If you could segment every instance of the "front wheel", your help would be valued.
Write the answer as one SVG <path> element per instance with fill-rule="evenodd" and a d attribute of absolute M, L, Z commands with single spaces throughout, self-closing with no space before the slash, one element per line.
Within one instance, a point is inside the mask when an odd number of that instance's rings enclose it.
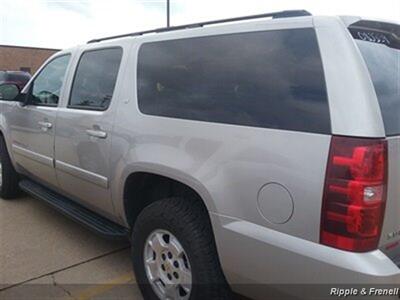
<path fill-rule="evenodd" d="M 15 170 L 10 158 L 4 139 L 0 136 L 0 197 L 3 199 L 11 199 L 16 197 L 19 193 L 19 186 L 18 188 L 19 176 Z"/>
<path fill-rule="evenodd" d="M 199 201 L 180 198 L 170 198 L 157 201 L 145 208 L 136 220 L 132 234 L 132 257 L 135 274 L 144 298 L 153 300 L 160 299 L 189 299 L 193 300 L 202 299 L 231 299 L 229 289 L 220 266 L 211 227 L 205 208 Z"/>

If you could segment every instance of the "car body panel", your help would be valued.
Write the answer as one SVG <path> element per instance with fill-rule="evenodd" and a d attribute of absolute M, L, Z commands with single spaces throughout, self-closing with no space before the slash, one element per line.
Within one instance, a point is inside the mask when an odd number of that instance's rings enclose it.
<path fill-rule="evenodd" d="M 159 170 L 173 178 L 180 178 L 184 173 L 192 181 L 201 183 L 211 196 L 212 204 L 205 202 L 210 211 L 241 218 L 317 242 L 319 238 L 319 231 L 321 204 L 325 171 L 330 142 L 329 136 L 262 129 L 198 122 L 150 116 L 139 115 L 124 124 L 116 124 L 113 139 L 112 165 L 115 169 L 113 178 L 120 178 L 120 174 L 127 174 L 142 171 L 144 165 L 160 166 Z M 259 213 L 257 205 L 258 191 L 267 183 L 279 183 L 289 190 L 294 200 L 294 214 L 290 221 L 282 225 L 271 224 Z M 120 108 L 118 115 L 126 120 L 135 108 L 135 100 Z M 122 196 L 124 180 L 115 182 L 117 191 L 115 205 L 122 215 L 123 208 L 119 202 Z M 301 219 L 310 221 L 302 224 Z M 305 149 L 299 154 L 298 148 Z M 158 174 L 154 166 L 152 172 Z M 315 154 L 315 148 L 321 149 Z M 309 189 L 311 185 L 316 188 Z M 296 158 L 292 157 L 296 152 Z"/>
<path fill-rule="evenodd" d="M 388 164 L 389 168 L 388 173 L 388 189 L 386 209 L 380 243 L 381 247 L 390 245 L 400 240 L 400 135 L 395 137 L 388 137 L 388 148 L 389 160 Z M 397 249 L 393 248 L 393 251 L 400 251 L 400 244 Z"/>
<path fill-rule="evenodd" d="M 332 134 L 339 135 L 376 138 L 385 137 L 385 132 L 383 122 L 374 87 L 371 81 L 367 67 L 363 59 L 350 34 L 340 18 L 326 17 L 315 17 L 315 26 L 317 34 L 325 72 L 331 116 Z"/>
<path fill-rule="evenodd" d="M 82 47 L 75 52 L 76 57 L 71 71 L 67 80 L 68 92 L 60 106 L 57 121 L 57 131 L 55 139 L 55 167 L 61 191 L 82 204 L 95 210 L 101 214 L 114 219 L 114 208 L 111 200 L 110 177 L 110 158 L 112 138 L 112 133 L 116 107 L 120 101 L 121 89 L 120 85 L 123 80 L 129 51 L 130 43 L 117 43 L 117 46 L 123 48 L 123 55 L 113 97 L 107 110 L 101 111 L 69 108 L 68 104 L 71 88 L 80 57 L 87 50 L 105 49 L 115 47 L 116 42 L 109 42 L 108 45 L 94 45 L 90 47 Z M 105 138 L 94 137 L 88 133 L 91 129 L 107 133 Z"/>
<path fill-rule="evenodd" d="M 11 150 L 16 163 L 30 175 L 53 186 L 58 186 L 53 163 L 54 155 L 54 129 L 42 127 L 41 122 L 47 122 L 55 125 L 57 108 L 49 107 L 37 107 L 29 105 L 27 106 L 15 105 L 9 116 L 8 121 L 11 138 Z"/>
<path fill-rule="evenodd" d="M 54 188 L 58 187 L 54 166 L 54 146 L 55 126 L 58 107 L 27 105 L 16 102 L 5 102 L 6 109 L 8 113 L 3 115 L 7 124 L 9 137 L 8 146 L 10 152 L 17 170 L 24 174 L 32 176 L 39 181 Z M 25 86 L 22 92 L 27 92 L 30 85 L 47 65 L 49 63 L 56 58 L 71 53 L 67 51 L 63 51 L 56 54 L 49 58 Z M 65 98 L 66 85 L 62 84 L 60 94 L 60 99 Z M 70 63 L 66 71 L 67 75 L 70 68 Z M 50 125 L 47 129 L 46 124 Z"/>
<path fill-rule="evenodd" d="M 301 295 L 303 300 L 315 297 L 316 289 L 304 289 L 303 284 L 315 286 L 322 285 L 334 286 L 349 285 L 377 286 L 386 285 L 398 286 L 400 279 L 400 268 L 380 250 L 364 253 L 354 253 L 338 250 L 291 236 L 251 223 L 236 218 L 232 218 L 215 214 L 211 214 L 216 234 L 215 234 L 221 262 L 225 275 L 235 291 L 256 299 L 263 299 L 264 295 L 271 293 L 271 288 L 281 290 L 282 293 L 295 293 L 292 297 Z M 296 284 L 289 289 L 288 284 Z M 298 284 L 299 289 L 295 289 Z"/>

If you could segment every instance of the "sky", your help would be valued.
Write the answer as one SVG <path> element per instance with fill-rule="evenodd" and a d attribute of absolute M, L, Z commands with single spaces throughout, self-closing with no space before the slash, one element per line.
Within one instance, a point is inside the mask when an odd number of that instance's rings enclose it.
<path fill-rule="evenodd" d="M 0 0 L 0 44 L 7 45 L 28 46 L 52 48 L 65 48 L 84 43 L 93 38 L 126 33 L 166 26 L 166 0 Z M 293 9 L 305 9 L 316 15 L 356 15 L 365 17 L 391 20 L 400 23 L 400 0 L 257 0 L 171 0 L 171 25 L 178 25 L 216 19 Z"/>

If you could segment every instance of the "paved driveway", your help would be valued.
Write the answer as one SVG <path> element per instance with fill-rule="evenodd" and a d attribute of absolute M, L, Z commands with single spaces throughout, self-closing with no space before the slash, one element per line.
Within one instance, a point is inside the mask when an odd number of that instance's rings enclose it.
<path fill-rule="evenodd" d="M 70 220 L 41 202 L 25 196 L 15 200 L 5 201 L 0 199 L 0 299 L 81 299 L 132 299 L 137 300 L 142 299 L 135 282 L 131 269 L 131 264 L 129 256 L 129 246 L 127 242 L 117 242 L 104 239 Z"/>

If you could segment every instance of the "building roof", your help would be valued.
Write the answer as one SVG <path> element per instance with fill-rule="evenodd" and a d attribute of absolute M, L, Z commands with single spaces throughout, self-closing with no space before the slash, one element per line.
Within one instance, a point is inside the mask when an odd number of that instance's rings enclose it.
<path fill-rule="evenodd" d="M 55 51 L 59 51 L 62 49 L 49 48 L 37 47 L 23 46 L 7 45 L 1 45 L 0 43 L 0 49 L 1 47 L 8 48 L 12 48 L 27 49 L 38 50 Z"/>

